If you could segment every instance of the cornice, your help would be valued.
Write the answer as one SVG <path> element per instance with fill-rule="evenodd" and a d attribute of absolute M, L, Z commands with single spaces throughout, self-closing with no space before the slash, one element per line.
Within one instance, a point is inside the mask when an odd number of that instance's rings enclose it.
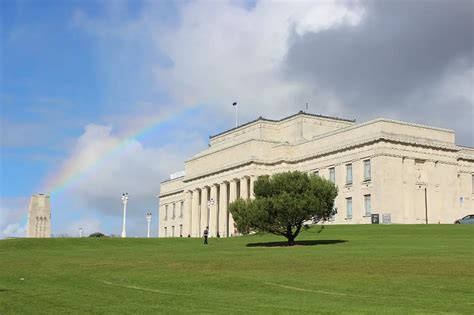
<path fill-rule="evenodd" d="M 212 176 L 217 174 L 253 164 L 267 166 L 272 166 L 284 163 L 289 164 L 297 164 L 305 161 L 343 152 L 348 150 L 373 144 L 380 142 L 387 142 L 397 144 L 407 145 L 446 151 L 451 152 L 457 152 L 460 150 L 454 145 L 449 143 L 439 142 L 425 141 L 421 138 L 398 136 L 387 133 L 382 133 L 370 138 L 364 138 L 357 141 L 352 140 L 350 143 L 343 143 L 338 146 L 329 148 L 318 152 L 295 158 L 278 158 L 265 161 L 254 157 L 223 167 L 214 170 L 209 172 L 198 174 L 192 177 L 185 177 L 183 181 L 185 184 L 203 178 Z M 419 153 L 418 151 L 410 150 L 413 152 Z"/>
<path fill-rule="evenodd" d="M 338 129 L 319 135 L 315 136 L 308 140 L 300 142 L 305 143 L 335 135 L 348 132 L 371 125 L 382 122 L 391 123 L 400 125 L 404 126 L 408 126 L 426 129 L 444 132 L 450 133 L 454 133 L 453 130 L 434 127 L 418 124 L 405 122 L 394 120 L 383 118 L 376 118 L 378 119 L 371 120 L 364 123 L 359 124 L 340 129 Z"/>
<path fill-rule="evenodd" d="M 169 179 L 161 181 L 161 183 L 168 183 L 170 182 L 182 180 L 185 175 L 184 175 L 177 177 L 173 179 Z"/>
<path fill-rule="evenodd" d="M 176 190 L 169 192 L 168 192 L 164 194 L 159 194 L 158 196 L 159 198 L 163 198 L 179 194 L 184 192 L 184 189 L 178 189 L 180 190 Z"/>

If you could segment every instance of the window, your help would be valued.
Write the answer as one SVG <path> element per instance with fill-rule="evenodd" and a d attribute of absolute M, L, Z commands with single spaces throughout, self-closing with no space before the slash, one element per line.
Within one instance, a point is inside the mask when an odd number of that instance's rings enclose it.
<path fill-rule="evenodd" d="M 180 204 L 180 218 L 183 218 L 183 212 L 184 204 L 183 200 Z"/>
<path fill-rule="evenodd" d="M 346 185 L 351 185 L 353 181 L 352 178 L 352 164 L 347 164 L 346 167 Z"/>
<path fill-rule="evenodd" d="M 319 170 L 315 170 L 314 172 L 313 170 L 313 174 L 317 176 L 319 176 Z M 473 177 L 474 179 L 474 174 Z"/>
<path fill-rule="evenodd" d="M 167 227 L 164 227 L 164 236 L 167 237 Z"/>
<path fill-rule="evenodd" d="M 365 214 L 366 216 L 370 216 L 371 214 L 371 196 L 370 194 L 368 195 L 364 195 L 364 200 Z"/>
<path fill-rule="evenodd" d="M 351 219 L 352 217 L 352 198 L 350 197 L 348 198 L 346 198 L 346 218 Z"/>
<path fill-rule="evenodd" d="M 172 218 L 173 220 L 175 217 L 175 210 L 176 206 L 175 208 L 175 203 L 173 203 Z"/>
<path fill-rule="evenodd" d="M 334 184 L 335 182 L 335 169 L 336 168 L 333 167 L 329 168 L 329 180 L 333 182 Z"/>
<path fill-rule="evenodd" d="M 364 165 L 364 181 L 370 181 L 371 179 L 371 166 L 370 159 L 363 161 Z"/>
<path fill-rule="evenodd" d="M 180 229 L 179 234 L 180 232 L 179 236 L 180 235 L 181 238 L 183 234 L 182 231 L 183 233 L 183 226 L 181 223 L 180 226 L 179 225 Z"/>
<path fill-rule="evenodd" d="M 166 221 L 168 218 L 168 205 L 165 205 L 165 215 L 164 220 Z"/>
<path fill-rule="evenodd" d="M 175 235 L 175 228 L 176 227 L 172 226 L 172 237 L 176 236 Z"/>

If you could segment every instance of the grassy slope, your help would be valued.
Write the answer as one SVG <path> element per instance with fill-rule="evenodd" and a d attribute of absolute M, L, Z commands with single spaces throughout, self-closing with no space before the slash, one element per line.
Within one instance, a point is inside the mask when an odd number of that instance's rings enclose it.
<path fill-rule="evenodd" d="M 445 225 L 329 226 L 319 235 L 314 228 L 302 234 L 297 240 L 341 240 L 346 242 L 288 247 L 245 246 L 250 243 L 265 243 L 282 240 L 274 235 L 250 236 L 227 239 L 210 239 L 210 246 L 204 246 L 199 239 L 19 239 L 0 241 L 0 313 L 126 313 L 176 312 L 187 313 L 294 313 L 300 311 L 307 313 L 321 312 L 330 313 L 469 313 L 474 313 L 474 226 Z"/>

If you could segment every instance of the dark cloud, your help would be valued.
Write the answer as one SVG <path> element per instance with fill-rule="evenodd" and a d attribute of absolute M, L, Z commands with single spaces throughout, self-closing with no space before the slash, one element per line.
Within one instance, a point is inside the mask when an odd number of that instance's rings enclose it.
<path fill-rule="evenodd" d="M 458 75 L 464 72 L 472 85 L 472 72 L 466 72 L 474 66 L 474 3 L 470 1 L 376 1 L 363 3 L 367 14 L 358 26 L 343 26 L 326 30 L 318 33 L 307 33 L 303 36 L 293 35 L 286 60 L 285 74 L 289 80 L 304 80 L 312 83 L 316 87 L 331 91 L 342 103 L 347 115 L 352 115 L 359 119 L 366 119 L 382 116 L 413 121 L 455 129 L 460 143 L 473 145 L 472 123 L 473 97 L 472 92 L 465 97 L 455 97 L 436 92 L 448 74 Z"/>

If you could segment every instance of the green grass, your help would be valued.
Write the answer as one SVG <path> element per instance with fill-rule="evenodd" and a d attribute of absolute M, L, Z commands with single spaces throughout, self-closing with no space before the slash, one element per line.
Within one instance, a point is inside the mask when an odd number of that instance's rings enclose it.
<path fill-rule="evenodd" d="M 14 239 L 0 241 L 0 314 L 21 313 L 212 313 L 241 314 L 245 313 L 276 314 L 340 313 L 405 314 L 461 313 L 474 314 L 474 226 L 446 225 L 357 225 L 353 226 L 329 226 L 318 235 L 315 228 L 305 232 L 296 240 L 307 240 L 306 244 L 293 247 L 268 246 L 283 239 L 272 235 L 239 237 L 226 239 L 209 239 L 210 246 L 203 246 L 201 239 L 87 239 Z M 255 246 L 258 242 L 266 246 Z"/>

